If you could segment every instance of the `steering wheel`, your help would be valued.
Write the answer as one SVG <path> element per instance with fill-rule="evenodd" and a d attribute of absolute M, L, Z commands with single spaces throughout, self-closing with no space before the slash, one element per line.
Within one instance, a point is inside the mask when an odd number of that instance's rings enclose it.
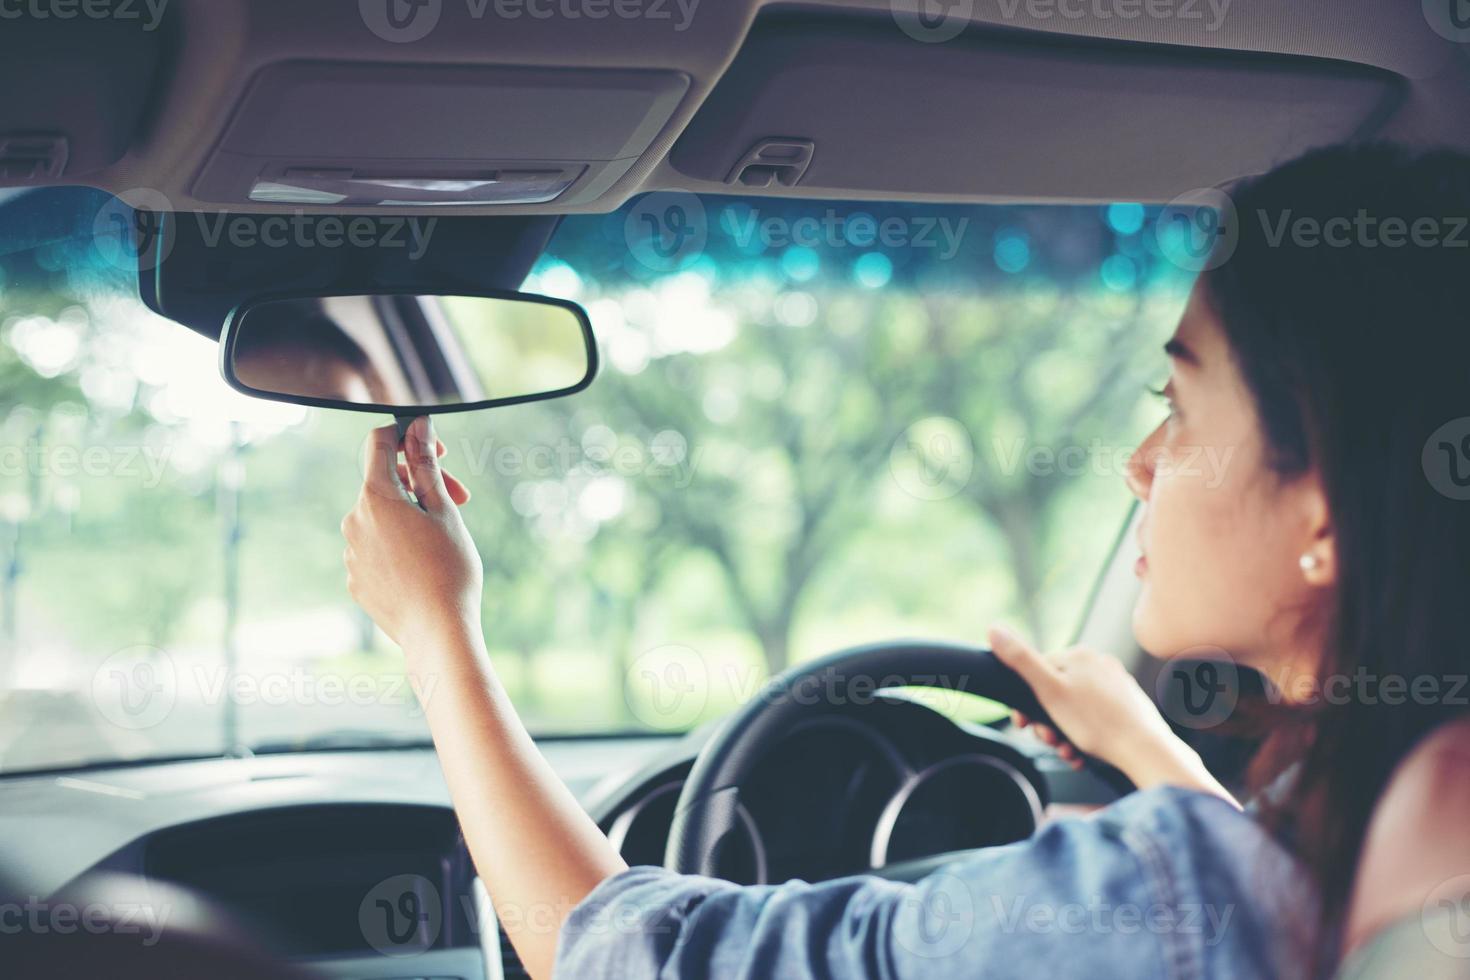
<path fill-rule="evenodd" d="M 850 648 L 793 668 L 770 680 L 756 696 L 730 716 L 700 752 L 678 798 L 666 848 L 665 867 L 679 873 L 716 876 L 719 845 L 740 823 L 738 800 L 740 786 L 756 764 L 805 718 L 815 696 L 847 697 L 849 703 L 860 703 L 878 690 L 908 686 L 933 687 L 960 690 L 997 701 L 1046 724 L 1049 719 L 1027 684 L 988 649 L 960 645 L 915 641 L 896 641 Z M 1083 765 L 1122 795 L 1134 788 L 1118 770 L 1095 759 L 1085 758 Z"/>

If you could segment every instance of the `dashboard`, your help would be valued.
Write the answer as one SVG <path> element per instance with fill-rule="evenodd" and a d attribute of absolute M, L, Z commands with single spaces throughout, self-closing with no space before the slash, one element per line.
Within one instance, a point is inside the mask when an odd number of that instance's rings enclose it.
<path fill-rule="evenodd" d="M 471 864 L 432 749 L 400 749 L 175 762 L 0 779 L 0 860 L 37 894 L 50 894 L 94 873 L 117 873 L 184 889 L 223 908 L 260 943 L 323 976 L 366 979 L 407 977 L 516 978 L 524 975 Z M 759 763 L 741 789 L 740 825 L 718 856 L 721 876 L 744 883 L 814 880 L 878 870 L 922 857 L 1021 840 L 1035 830 L 1049 802 L 1103 802 L 1111 796 L 1087 774 L 1074 772 L 1045 750 L 981 727 L 956 725 L 924 706 L 896 696 L 879 698 L 854 716 L 822 716 L 794 730 Z M 710 728 L 686 736 L 542 741 L 538 747 L 631 864 L 660 864 L 681 787 Z"/>

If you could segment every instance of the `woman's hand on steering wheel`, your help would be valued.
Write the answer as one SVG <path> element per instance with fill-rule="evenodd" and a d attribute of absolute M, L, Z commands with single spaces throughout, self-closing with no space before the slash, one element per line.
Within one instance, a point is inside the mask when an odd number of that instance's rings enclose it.
<path fill-rule="evenodd" d="M 1237 802 L 1210 774 L 1196 753 L 1173 732 L 1155 704 L 1118 659 L 1085 647 L 1074 647 L 1057 654 L 1045 656 L 1006 628 L 994 627 L 989 632 L 990 645 L 996 657 L 1022 677 L 1050 718 L 1046 724 L 1013 711 L 1013 722 L 1019 727 L 1029 727 L 1074 768 L 1082 768 L 1084 753 L 1117 767 L 1140 789 L 1161 785 L 1175 785 L 1207 792 Z"/>

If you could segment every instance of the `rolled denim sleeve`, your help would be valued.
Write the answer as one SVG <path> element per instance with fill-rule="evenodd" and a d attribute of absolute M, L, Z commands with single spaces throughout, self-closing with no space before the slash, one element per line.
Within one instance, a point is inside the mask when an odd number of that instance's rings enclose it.
<path fill-rule="evenodd" d="M 1287 873 L 1291 861 L 1246 817 L 1223 803 L 1180 791 L 1162 790 L 1137 795 L 1097 817 L 1056 821 L 1027 841 L 978 853 L 911 885 L 865 876 L 821 882 L 748 887 L 646 867 L 633 868 L 603 882 L 571 914 L 559 939 L 557 978 L 727 977 L 732 978 L 801 977 L 866 978 L 1033 977 L 1061 969 L 1070 975 L 1085 964 L 1087 975 L 1145 977 L 1258 976 L 1280 972 L 1271 904 L 1289 902 L 1298 913 L 1305 899 L 1289 874 L 1276 883 L 1272 869 Z"/>

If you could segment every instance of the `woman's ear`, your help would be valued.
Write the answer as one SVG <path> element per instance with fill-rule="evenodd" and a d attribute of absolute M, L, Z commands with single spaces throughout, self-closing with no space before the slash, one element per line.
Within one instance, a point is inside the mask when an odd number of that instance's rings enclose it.
<path fill-rule="evenodd" d="M 1306 514 L 1306 533 L 1299 563 L 1304 582 L 1311 587 L 1324 588 L 1334 585 L 1337 578 L 1335 539 L 1325 493 L 1317 476 L 1313 474 L 1305 479 L 1303 489 Z"/>

